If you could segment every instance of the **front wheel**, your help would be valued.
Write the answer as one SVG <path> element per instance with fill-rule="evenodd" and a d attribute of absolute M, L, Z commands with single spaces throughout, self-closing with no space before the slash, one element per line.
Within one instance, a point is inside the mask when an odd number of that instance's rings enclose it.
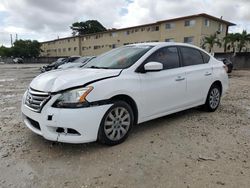
<path fill-rule="evenodd" d="M 210 112 L 214 112 L 218 107 L 220 103 L 221 94 L 221 90 L 219 86 L 215 84 L 213 85 L 212 85 L 209 91 L 207 96 L 206 103 L 204 105 L 205 110 Z"/>
<path fill-rule="evenodd" d="M 134 121 L 134 116 L 133 112 L 131 108 L 126 102 L 122 101 L 115 101 L 114 103 L 105 114 L 101 122 L 101 123 L 98 134 L 98 141 L 104 144 L 109 145 L 114 145 L 122 143 L 128 136 L 129 133 L 133 125 Z"/>

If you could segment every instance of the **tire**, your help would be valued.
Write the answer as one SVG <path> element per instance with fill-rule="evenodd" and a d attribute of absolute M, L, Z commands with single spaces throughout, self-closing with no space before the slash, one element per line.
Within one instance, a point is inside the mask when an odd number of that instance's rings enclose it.
<path fill-rule="evenodd" d="M 115 101 L 114 103 L 108 110 L 104 115 L 102 119 L 98 133 L 98 142 L 110 146 L 119 144 L 126 140 L 132 127 L 134 123 L 134 116 L 132 108 L 126 102 L 122 101 Z"/>
<path fill-rule="evenodd" d="M 221 88 L 217 85 L 219 84 L 214 84 L 210 87 L 207 97 L 206 102 L 203 107 L 205 111 L 212 112 L 214 112 L 218 107 L 220 103 L 221 95 Z"/>

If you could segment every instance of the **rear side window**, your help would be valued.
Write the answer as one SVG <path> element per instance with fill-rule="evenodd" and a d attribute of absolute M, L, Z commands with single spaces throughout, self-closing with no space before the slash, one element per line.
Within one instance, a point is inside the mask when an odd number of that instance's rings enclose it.
<path fill-rule="evenodd" d="M 201 51 L 200 51 L 202 55 L 204 63 L 208 63 L 210 59 L 210 56 L 207 54 Z"/>
<path fill-rule="evenodd" d="M 163 64 L 163 69 L 170 69 L 179 67 L 179 59 L 178 52 L 176 47 L 166 47 L 162 48 L 153 53 L 146 61 L 146 63 L 149 62 L 153 61 L 155 62 L 159 62 Z"/>
<path fill-rule="evenodd" d="M 188 66 L 201 64 L 205 63 L 203 61 L 203 58 L 199 50 L 193 48 L 185 47 L 180 47 L 181 53 L 182 54 L 183 66 Z"/>

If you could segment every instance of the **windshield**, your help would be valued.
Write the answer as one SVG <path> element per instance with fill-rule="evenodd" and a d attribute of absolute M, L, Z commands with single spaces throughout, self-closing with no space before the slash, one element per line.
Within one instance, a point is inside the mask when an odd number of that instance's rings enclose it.
<path fill-rule="evenodd" d="M 82 57 L 80 58 L 79 58 L 71 62 L 72 63 L 83 63 L 89 59 L 86 57 Z"/>
<path fill-rule="evenodd" d="M 99 56 L 92 60 L 83 67 L 85 68 L 95 68 L 114 69 L 124 69 L 129 67 L 132 65 L 139 59 L 148 51 L 154 46 L 144 45 L 136 46 L 128 46 L 122 47 L 115 49 L 103 54 L 104 55 Z"/>

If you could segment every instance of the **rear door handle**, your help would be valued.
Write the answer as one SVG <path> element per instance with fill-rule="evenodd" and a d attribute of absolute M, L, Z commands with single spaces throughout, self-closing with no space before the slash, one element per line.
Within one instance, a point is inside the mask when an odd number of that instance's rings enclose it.
<path fill-rule="evenodd" d="M 207 72 L 206 71 L 205 76 L 209 76 L 213 74 L 211 72 Z"/>
<path fill-rule="evenodd" d="M 175 80 L 176 81 L 181 81 L 186 79 L 183 77 L 178 76 Z"/>

